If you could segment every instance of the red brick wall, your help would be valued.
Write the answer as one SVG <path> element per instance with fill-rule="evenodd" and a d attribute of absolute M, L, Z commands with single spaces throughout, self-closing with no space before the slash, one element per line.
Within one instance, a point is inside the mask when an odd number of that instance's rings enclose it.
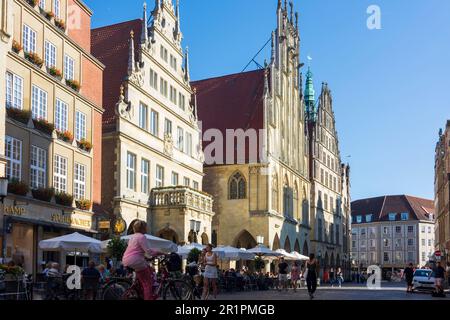
<path fill-rule="evenodd" d="M 103 97 L 102 93 L 103 87 L 103 73 L 101 69 L 95 64 L 90 60 L 83 56 L 82 65 L 81 94 L 86 97 L 99 106 L 103 108 Z"/>
<path fill-rule="evenodd" d="M 77 1 L 73 0 L 68 0 L 68 22 L 67 20 L 68 35 L 83 48 L 88 52 L 90 52 L 91 44 L 90 46 L 91 32 L 91 17 L 85 10 L 81 8 Z"/>

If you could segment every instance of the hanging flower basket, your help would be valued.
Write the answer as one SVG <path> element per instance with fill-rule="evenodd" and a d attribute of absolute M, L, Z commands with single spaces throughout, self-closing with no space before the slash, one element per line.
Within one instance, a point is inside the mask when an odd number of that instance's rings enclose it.
<path fill-rule="evenodd" d="M 27 195 L 29 191 L 29 187 L 28 184 L 25 183 L 16 179 L 13 179 L 9 181 L 8 186 L 8 193 L 9 193 L 21 196 L 25 196 Z"/>
<path fill-rule="evenodd" d="M 24 274 L 24 270 L 20 267 L 16 266 L 11 266 L 0 264 L 0 270 L 4 272 L 7 275 L 20 276 Z"/>
<path fill-rule="evenodd" d="M 25 52 L 25 58 L 29 61 L 41 69 L 44 63 L 44 62 L 37 53 L 29 52 Z"/>
<path fill-rule="evenodd" d="M 75 201 L 76 205 L 77 208 L 81 210 L 88 211 L 91 209 L 91 202 L 92 201 L 83 199 L 84 200 L 77 200 Z"/>
<path fill-rule="evenodd" d="M 15 40 L 13 40 L 12 44 L 12 48 L 13 52 L 17 53 L 18 55 L 23 49 L 23 48 L 21 44 Z"/>
<path fill-rule="evenodd" d="M 68 143 L 72 143 L 74 139 L 73 135 L 70 131 L 66 131 L 62 132 L 57 130 L 56 132 L 58 139 Z"/>
<path fill-rule="evenodd" d="M 44 119 L 33 119 L 33 123 L 36 129 L 46 134 L 51 136 L 53 133 L 54 129 L 54 125 L 51 123 Z"/>
<path fill-rule="evenodd" d="M 26 125 L 27 125 L 31 116 L 31 112 L 28 110 L 24 110 L 12 107 L 7 107 L 6 110 L 8 117 L 9 117 Z"/>
<path fill-rule="evenodd" d="M 51 202 L 52 199 L 55 194 L 55 192 L 53 188 L 40 188 L 32 190 L 32 194 L 35 199 L 47 202 Z"/>
<path fill-rule="evenodd" d="M 91 143 L 88 141 L 84 139 L 81 140 L 77 142 L 78 148 L 87 152 L 89 152 L 91 151 L 93 147 Z"/>
<path fill-rule="evenodd" d="M 44 16 L 49 20 L 50 20 L 55 17 L 55 14 L 53 12 L 49 11 L 50 12 L 44 12 Z"/>

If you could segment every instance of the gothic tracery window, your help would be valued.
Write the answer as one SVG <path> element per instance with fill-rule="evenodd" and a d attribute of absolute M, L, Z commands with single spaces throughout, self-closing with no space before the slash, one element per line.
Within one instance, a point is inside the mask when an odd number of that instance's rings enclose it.
<path fill-rule="evenodd" d="M 246 197 L 246 183 L 245 179 L 242 175 L 241 173 L 237 172 L 230 178 L 229 185 L 229 199 L 234 200 L 245 199 Z"/>

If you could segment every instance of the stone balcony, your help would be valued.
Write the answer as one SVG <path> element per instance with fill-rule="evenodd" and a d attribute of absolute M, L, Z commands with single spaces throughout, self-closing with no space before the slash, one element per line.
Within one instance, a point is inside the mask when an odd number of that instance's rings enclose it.
<path fill-rule="evenodd" d="M 153 208 L 170 208 L 175 207 L 192 209 L 205 214 L 213 215 L 213 198 L 208 194 L 186 187 L 179 186 L 177 187 L 156 188 L 152 190 L 150 198 L 150 203 Z"/>

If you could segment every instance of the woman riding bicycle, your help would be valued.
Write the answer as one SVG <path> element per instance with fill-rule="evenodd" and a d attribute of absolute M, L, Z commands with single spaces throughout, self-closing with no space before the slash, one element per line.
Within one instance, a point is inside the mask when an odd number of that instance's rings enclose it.
<path fill-rule="evenodd" d="M 146 260 L 145 255 L 153 256 L 164 255 L 163 253 L 151 249 L 148 244 L 147 240 L 145 236 L 147 229 L 147 223 L 143 221 L 136 221 L 133 226 L 134 235 L 130 239 L 126 250 L 123 257 L 123 263 L 125 267 L 134 269 L 138 280 L 142 286 L 144 294 L 144 300 L 155 300 L 155 296 L 153 294 L 153 271 Z"/>

